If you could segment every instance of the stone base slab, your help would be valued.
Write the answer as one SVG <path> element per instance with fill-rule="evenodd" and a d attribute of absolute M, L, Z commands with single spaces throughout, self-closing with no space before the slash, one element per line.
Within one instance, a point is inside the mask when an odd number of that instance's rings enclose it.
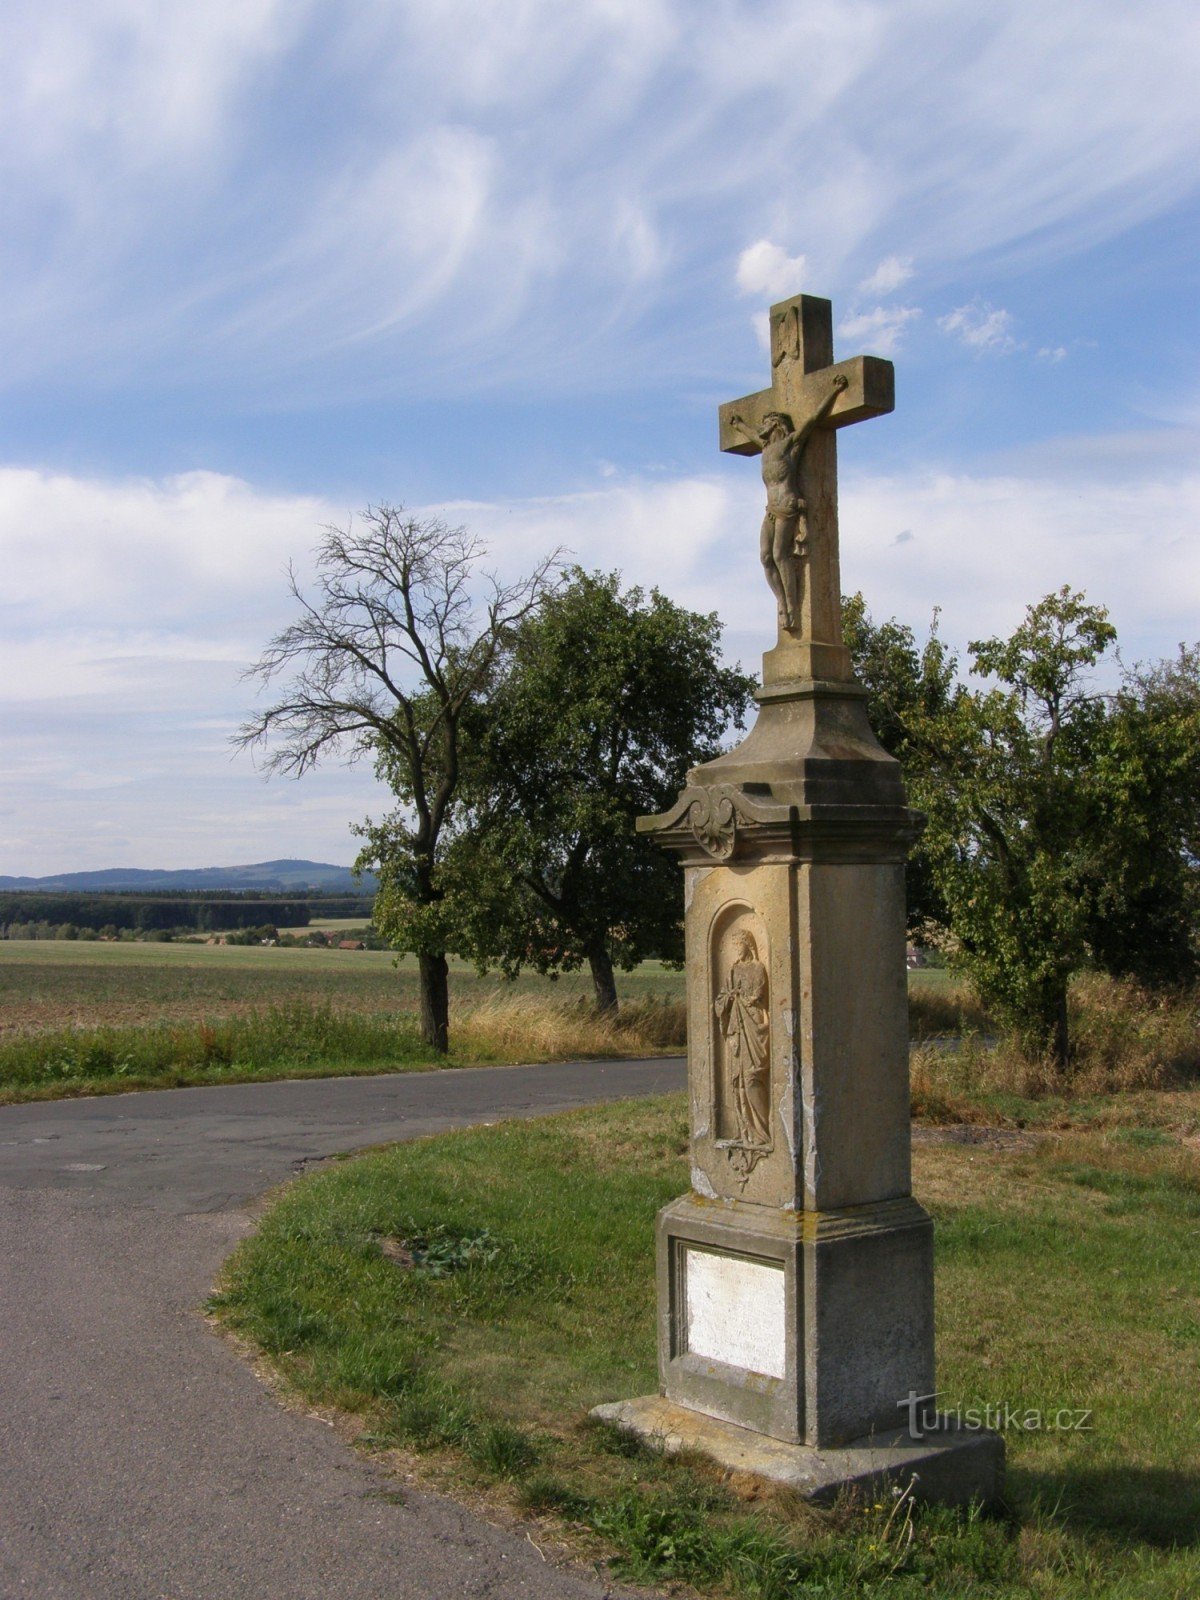
<path fill-rule="evenodd" d="M 1003 1488 L 1005 1446 L 1000 1435 L 990 1430 L 964 1430 L 944 1418 L 941 1430 L 914 1441 L 904 1428 L 858 1440 L 834 1449 L 790 1444 L 710 1417 L 654 1395 L 597 1406 L 590 1415 L 669 1454 L 695 1450 L 731 1471 L 750 1474 L 782 1484 L 816 1503 L 830 1503 L 843 1491 L 858 1490 L 868 1495 L 895 1485 L 905 1489 L 916 1478 L 915 1497 L 921 1501 L 955 1505 L 998 1502 Z"/>
<path fill-rule="evenodd" d="M 733 1200 L 712 1201 L 691 1192 L 663 1208 L 657 1220 L 659 1394 L 675 1405 L 784 1442 L 827 1449 L 895 1428 L 904 1418 L 897 1408 L 905 1395 L 934 1392 L 932 1220 L 910 1196 L 831 1212 L 791 1212 Z M 694 1268 L 707 1262 L 726 1268 L 718 1320 L 723 1326 L 696 1342 L 690 1280 Z M 782 1280 L 773 1307 L 736 1280 L 739 1269 Z M 745 1346 L 750 1334 L 770 1350 L 765 1360 Z"/>

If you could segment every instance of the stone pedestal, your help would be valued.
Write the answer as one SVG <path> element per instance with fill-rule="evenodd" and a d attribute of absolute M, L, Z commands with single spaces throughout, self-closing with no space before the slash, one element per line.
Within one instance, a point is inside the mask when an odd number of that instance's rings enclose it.
<path fill-rule="evenodd" d="M 992 1499 L 999 1492 L 1003 1447 L 995 1435 L 938 1433 L 935 1444 L 909 1438 L 909 1396 L 933 1396 L 933 1223 L 911 1195 L 904 861 L 921 819 L 907 808 L 897 765 L 875 741 L 840 642 L 820 647 L 838 679 L 781 677 L 799 658 L 788 639 L 768 656 L 757 724 L 738 749 L 694 771 L 675 808 L 638 824 L 680 857 L 685 873 L 692 1190 L 662 1211 L 658 1220 L 659 1396 L 601 1408 L 601 1416 L 662 1442 L 677 1438 L 732 1465 L 753 1455 L 753 1469 L 819 1496 L 853 1483 L 921 1474 L 920 1492 L 939 1498 Z"/>

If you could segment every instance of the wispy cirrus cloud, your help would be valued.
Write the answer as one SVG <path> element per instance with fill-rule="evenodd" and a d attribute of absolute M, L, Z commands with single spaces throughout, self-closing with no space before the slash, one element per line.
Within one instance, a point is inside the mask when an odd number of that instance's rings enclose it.
<path fill-rule="evenodd" d="M 902 288 L 916 254 L 944 283 L 985 262 L 1048 261 L 1161 213 L 1197 188 L 1200 102 L 1192 91 L 1200 53 L 1195 15 L 1184 0 L 1149 0 L 1133 14 L 1115 0 L 1098 0 L 1085 26 L 1077 11 L 1020 0 L 982 20 L 950 0 L 918 5 L 770 0 L 750 10 L 707 0 L 582 0 L 568 8 L 542 0 L 491 13 L 466 0 L 354 4 L 349 0 L 249 0 L 170 10 L 146 0 L 97 0 L 47 8 L 16 0 L 0 71 L 0 169 L 8 189 L 0 347 L 10 382 L 72 371 L 76 382 L 110 383 L 116 374 L 194 382 L 243 373 L 260 390 L 300 383 L 375 394 L 418 365 L 429 388 L 457 382 L 468 356 L 477 383 L 575 382 L 558 352 L 580 327 L 602 324 L 606 339 L 590 365 L 625 374 L 687 357 L 678 335 L 703 293 L 709 323 L 726 315 L 710 291 L 715 261 L 735 261 L 746 293 L 789 293 L 797 276 L 843 298 L 858 284 L 864 310 Z"/>
<path fill-rule="evenodd" d="M 369 775 L 268 787 L 229 760 L 224 735 L 247 707 L 237 669 L 286 618 L 282 566 L 308 551 L 322 522 L 349 517 L 326 484 L 363 485 L 363 500 L 419 463 L 428 496 L 477 494 L 460 508 L 513 571 L 553 544 L 727 618 L 731 653 L 753 662 L 771 610 L 755 554 L 762 485 L 752 463 L 716 463 L 700 412 L 764 374 L 744 321 L 802 288 L 834 298 L 844 350 L 908 351 L 896 470 L 864 476 L 857 444 L 843 451 L 844 578 L 880 612 L 920 624 L 936 600 L 955 640 L 1006 629 L 1036 595 L 1067 580 L 1112 603 L 1130 654 L 1160 654 L 1195 631 L 1196 398 L 1179 246 L 1200 213 L 1200 20 L 1190 0 L 964 8 L 958 0 L 523 0 L 504 8 L 463 0 L 235 0 L 169 8 L 157 0 L 10 0 L 0 72 L 0 179 L 7 199 L 0 248 L 0 390 L 13 465 L 0 472 L 5 760 L 0 765 L 0 848 L 18 869 L 250 858 L 291 837 L 296 853 L 345 858 L 344 823 L 368 809 Z M 1137 319 L 1137 339 L 1109 348 L 1112 315 Z M 1001 471 L 979 419 L 1019 453 Z M 1091 445 L 1048 438 L 1066 426 L 1101 434 Z M 90 782 L 121 801 L 92 805 Z M 578 461 L 604 458 L 594 485 Z"/>

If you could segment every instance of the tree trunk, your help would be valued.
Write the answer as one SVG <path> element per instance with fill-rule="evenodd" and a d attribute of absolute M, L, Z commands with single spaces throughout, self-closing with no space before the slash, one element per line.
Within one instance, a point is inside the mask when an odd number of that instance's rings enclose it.
<path fill-rule="evenodd" d="M 448 963 L 444 953 L 418 955 L 420 1028 L 423 1041 L 440 1054 L 448 1052 Z"/>
<path fill-rule="evenodd" d="M 1051 1046 L 1052 1056 L 1056 1066 L 1063 1071 L 1067 1070 L 1069 1059 L 1069 1028 L 1067 994 L 1067 989 L 1065 985 L 1054 1000 L 1053 1032 L 1051 1038 Z"/>
<path fill-rule="evenodd" d="M 617 1012 L 618 1004 L 613 966 L 606 947 L 600 944 L 588 952 L 588 957 L 597 1008 L 602 1013 Z"/>

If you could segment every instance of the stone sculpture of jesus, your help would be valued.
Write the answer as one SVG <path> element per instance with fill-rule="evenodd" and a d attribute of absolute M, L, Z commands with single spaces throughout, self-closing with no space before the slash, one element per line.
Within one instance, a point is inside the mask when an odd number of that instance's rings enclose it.
<path fill-rule="evenodd" d="M 790 633 L 797 627 L 801 612 L 803 562 L 807 554 L 806 506 L 802 490 L 802 457 L 811 434 L 828 416 L 838 397 L 849 385 L 845 373 L 833 376 L 831 391 L 815 412 L 796 429 L 790 417 L 775 411 L 764 416 L 762 429 L 755 434 L 736 413 L 728 419 L 732 427 L 762 452 L 762 475 L 767 493 L 766 510 L 760 533 L 760 558 L 769 584 L 776 598 L 781 625 Z"/>

